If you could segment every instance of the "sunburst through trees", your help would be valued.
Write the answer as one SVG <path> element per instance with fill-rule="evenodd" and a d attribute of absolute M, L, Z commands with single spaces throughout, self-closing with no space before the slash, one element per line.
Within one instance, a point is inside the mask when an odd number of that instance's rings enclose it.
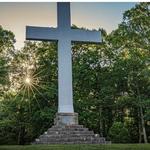
<path fill-rule="evenodd" d="M 14 70 L 12 74 L 10 75 L 11 85 L 11 90 L 14 91 L 14 99 L 16 99 L 19 97 L 20 100 L 23 101 L 27 101 L 29 104 L 30 111 L 31 111 L 31 107 L 30 105 L 32 100 L 35 100 L 40 110 L 41 109 L 40 107 L 39 98 L 37 98 L 37 96 L 43 98 L 41 99 L 47 103 L 49 102 L 49 98 L 43 94 L 50 92 L 50 87 L 46 85 L 50 84 L 49 78 L 50 80 L 50 76 L 47 72 L 47 69 L 44 64 L 39 64 L 38 59 L 35 52 L 37 50 L 35 44 L 34 47 L 36 49 L 32 49 L 31 45 L 30 44 L 32 43 L 28 43 L 28 45 L 20 52 L 22 53 L 18 53 L 14 59 L 16 66 L 14 66 Z M 56 89 L 52 88 L 53 91 L 54 89 L 56 93 L 57 92 Z M 29 47 L 27 46 L 30 45 Z M 23 52 L 23 56 L 22 54 Z"/>

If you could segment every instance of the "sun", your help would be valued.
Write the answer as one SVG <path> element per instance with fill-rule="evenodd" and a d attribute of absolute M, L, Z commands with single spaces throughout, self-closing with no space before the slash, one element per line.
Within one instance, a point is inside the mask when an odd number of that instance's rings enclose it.
<path fill-rule="evenodd" d="M 25 70 L 22 75 L 19 79 L 19 83 L 18 86 L 19 84 L 18 88 L 19 87 L 14 98 L 15 100 L 20 94 L 21 98 L 21 102 L 24 101 L 28 102 L 29 104 L 29 108 L 31 113 L 31 104 L 30 104 L 32 100 L 35 100 L 38 105 L 39 109 L 41 109 L 40 104 L 39 104 L 37 95 L 38 95 L 42 96 L 45 101 L 48 101 L 47 98 L 44 97 L 43 93 L 41 93 L 40 89 L 47 90 L 47 88 L 39 85 L 43 85 L 48 83 L 50 83 L 43 80 L 42 79 L 42 78 L 48 76 L 46 75 L 41 75 L 45 69 L 45 68 L 39 71 L 38 71 L 32 67 L 32 69 L 30 69 L 31 67 L 29 68 L 28 66 L 27 70 L 25 67 Z"/>
<path fill-rule="evenodd" d="M 24 84 L 30 85 L 31 83 L 31 78 L 30 77 L 26 77 L 24 81 L 26 83 Z"/>

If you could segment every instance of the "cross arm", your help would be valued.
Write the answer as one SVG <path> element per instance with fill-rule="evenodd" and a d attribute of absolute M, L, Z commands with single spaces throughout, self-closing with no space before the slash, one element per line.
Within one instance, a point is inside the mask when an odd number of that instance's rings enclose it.
<path fill-rule="evenodd" d="M 26 40 L 35 40 L 42 41 L 40 40 L 45 41 L 57 41 L 58 39 L 58 32 L 56 28 L 42 27 L 36 27 L 30 26 L 26 26 Z"/>
<path fill-rule="evenodd" d="M 71 40 L 74 41 L 91 42 L 89 43 L 98 43 L 102 42 L 101 32 L 99 31 L 93 31 L 78 29 L 72 29 L 71 32 Z"/>

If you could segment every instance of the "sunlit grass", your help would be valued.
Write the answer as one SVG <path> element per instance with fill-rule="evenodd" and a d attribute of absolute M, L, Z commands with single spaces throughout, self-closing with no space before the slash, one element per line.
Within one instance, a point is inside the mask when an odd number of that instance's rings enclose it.
<path fill-rule="evenodd" d="M 97 145 L 93 144 L 89 145 L 80 145 L 74 144 L 76 145 L 36 145 L 20 146 L 0 146 L 0 150 L 150 150 L 150 144 L 119 144 L 103 145 Z"/>

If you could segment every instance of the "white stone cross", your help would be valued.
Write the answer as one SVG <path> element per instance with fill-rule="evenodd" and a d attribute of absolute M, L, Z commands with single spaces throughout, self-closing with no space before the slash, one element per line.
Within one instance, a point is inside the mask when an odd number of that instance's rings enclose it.
<path fill-rule="evenodd" d="M 57 28 L 41 27 L 37 27 L 27 26 L 26 29 L 26 39 L 29 40 L 50 41 L 58 41 L 58 92 L 58 112 L 61 113 L 74 113 L 73 102 L 72 78 L 72 58 L 71 45 L 71 41 L 93 42 L 95 43 L 100 42 L 101 42 L 101 33 L 97 31 L 93 31 L 77 29 L 71 29 L 70 7 L 70 3 L 68 2 L 58 2 L 57 5 L 57 22 L 58 26 Z"/>

